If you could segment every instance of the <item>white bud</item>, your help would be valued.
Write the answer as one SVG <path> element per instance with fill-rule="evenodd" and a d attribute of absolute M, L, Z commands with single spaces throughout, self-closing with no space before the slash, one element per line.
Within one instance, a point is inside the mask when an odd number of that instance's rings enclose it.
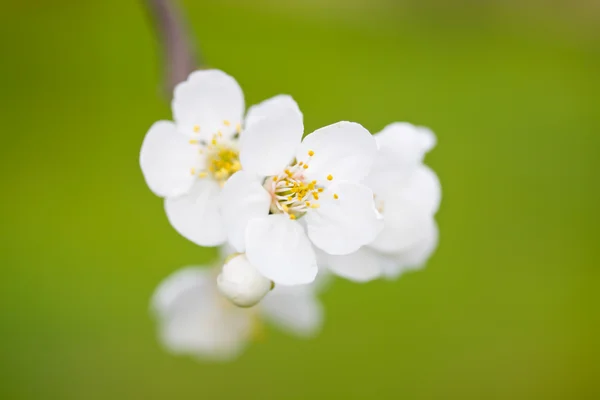
<path fill-rule="evenodd" d="M 217 285 L 221 293 L 234 304 L 240 307 L 250 307 L 258 303 L 271 289 L 273 283 L 268 279 L 261 275 L 258 271 L 248 260 L 244 253 L 233 257 L 224 264 L 221 274 L 217 278 Z"/>

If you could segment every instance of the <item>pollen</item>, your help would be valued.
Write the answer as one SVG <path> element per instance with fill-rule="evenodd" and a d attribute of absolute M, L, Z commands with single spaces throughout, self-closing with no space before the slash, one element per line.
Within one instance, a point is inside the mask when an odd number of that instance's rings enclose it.
<path fill-rule="evenodd" d="M 313 150 L 309 150 L 308 153 L 308 155 L 312 157 L 314 154 L 315 154 Z"/>
<path fill-rule="evenodd" d="M 333 181 L 333 176 L 330 174 L 327 176 L 327 180 L 331 181 L 332 179 Z"/>
<path fill-rule="evenodd" d="M 338 195 L 334 193 L 333 196 L 334 199 L 339 199 L 339 196 Z"/>

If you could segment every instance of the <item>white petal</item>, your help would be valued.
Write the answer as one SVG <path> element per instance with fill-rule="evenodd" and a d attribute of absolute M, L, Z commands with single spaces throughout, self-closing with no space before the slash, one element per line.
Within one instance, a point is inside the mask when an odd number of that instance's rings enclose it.
<path fill-rule="evenodd" d="M 384 229 L 370 245 L 377 250 L 387 253 L 396 253 L 404 251 L 414 245 L 428 235 L 430 220 L 439 207 L 441 196 L 441 187 L 435 173 L 424 165 L 420 165 L 413 172 L 403 186 L 394 186 L 385 191 L 383 196 L 376 196 L 376 203 L 384 218 Z"/>
<path fill-rule="evenodd" d="M 266 277 L 278 284 L 287 285 L 305 284 L 314 281 L 318 271 L 314 251 L 301 225 L 296 221 L 290 220 L 287 216 L 279 214 L 254 219 L 249 222 L 246 232 L 246 255 L 251 263 Z"/>
<path fill-rule="evenodd" d="M 436 138 L 433 132 L 428 128 L 416 126 L 405 122 L 396 122 L 387 126 L 380 132 L 374 135 L 380 150 L 378 155 L 396 163 L 409 164 L 416 164 L 422 162 L 425 154 L 435 146 L 436 142 Z"/>
<path fill-rule="evenodd" d="M 140 154 L 140 165 L 146 181 L 151 190 L 157 195 L 163 197 L 177 196 L 186 193 L 194 182 L 195 178 L 191 173 L 191 168 L 195 167 L 199 160 L 198 149 L 189 144 L 189 139 L 178 132 L 174 124 L 167 121 L 157 121 L 149 130 L 144 139 Z"/>
<path fill-rule="evenodd" d="M 169 220 L 173 227 L 183 236 L 189 240 L 201 246 L 216 246 L 225 242 L 226 238 L 226 233 L 223 221 L 220 212 L 220 186 L 216 181 L 206 178 L 207 179 L 198 179 L 188 194 L 174 198 L 169 198 L 165 200 L 165 209 Z"/>
<path fill-rule="evenodd" d="M 357 250 L 362 246 L 374 240 L 382 228 L 383 224 L 381 217 L 374 206 L 373 195 L 372 191 L 364 185 L 347 182 L 339 182 L 332 185 L 321 194 L 319 202 L 320 208 L 312 209 L 305 215 L 308 233 L 311 240 L 315 245 L 329 254 L 340 255 L 348 254 Z M 337 195 L 337 200 L 333 197 Z"/>
<path fill-rule="evenodd" d="M 427 224 L 432 214 L 417 211 L 407 203 L 394 203 L 393 206 L 387 202 L 383 213 L 384 219 L 384 228 L 374 240 L 368 245 L 376 250 L 386 253 L 396 253 L 404 251 L 419 242 L 427 233 Z"/>
<path fill-rule="evenodd" d="M 251 335 L 252 327 L 251 315 L 245 310 L 230 306 L 220 298 L 216 290 L 214 273 L 207 268 L 187 267 L 172 274 L 159 285 L 153 296 L 151 305 L 156 315 L 161 342 L 170 351 L 176 354 L 187 354 L 219 360 L 225 360 L 233 358 L 241 352 Z"/>
<path fill-rule="evenodd" d="M 330 174 L 333 178 L 332 182 L 343 181 L 360 182 L 370 171 L 377 152 L 377 145 L 375 140 L 367 130 L 359 124 L 348 122 L 338 122 L 315 131 L 304 138 L 296 153 L 296 158 L 309 166 L 304 173 L 308 180 L 316 180 L 321 184 L 328 184 L 330 180 L 326 179 Z M 309 152 L 314 152 L 314 156 L 309 156 Z"/>
<path fill-rule="evenodd" d="M 352 253 L 345 255 L 330 255 L 324 252 L 323 265 L 336 275 L 357 282 L 367 282 L 381 277 L 383 273 L 381 262 L 381 255 L 377 252 L 367 246 L 363 246 L 358 250 Z"/>
<path fill-rule="evenodd" d="M 257 106 L 252 112 L 251 121 L 240 136 L 240 162 L 245 170 L 264 176 L 280 174 L 291 161 L 303 135 L 303 116 L 296 104 L 289 96 L 279 96 Z"/>
<path fill-rule="evenodd" d="M 296 102 L 291 96 L 282 94 L 275 96 L 249 108 L 246 115 L 245 124 L 246 128 L 256 122 L 264 118 L 272 117 L 278 115 L 282 110 L 289 109 L 295 109 L 299 115 L 302 115 L 300 110 Z"/>
<path fill-rule="evenodd" d="M 311 337 L 318 333 L 323 323 L 323 307 L 314 294 L 314 285 L 308 285 L 288 286 L 276 285 L 274 290 L 265 297 L 261 303 L 261 311 L 265 318 L 289 333 L 304 337 Z"/>
<path fill-rule="evenodd" d="M 192 73 L 187 80 L 176 86 L 172 103 L 173 114 L 179 130 L 183 133 L 189 135 L 197 135 L 205 140 L 220 131 L 225 136 L 230 136 L 236 133 L 237 125 L 241 124 L 245 107 L 243 93 L 239 85 L 234 78 L 219 70 L 200 70 Z"/>
<path fill-rule="evenodd" d="M 407 123 L 393 123 L 374 136 L 379 148 L 376 160 L 370 174 L 364 182 L 378 195 L 385 195 L 385 191 L 391 188 L 405 185 L 416 167 L 422 163 L 425 153 L 435 145 L 435 135 L 427 128 L 417 127 Z"/>
<path fill-rule="evenodd" d="M 217 285 L 221 293 L 234 304 L 240 307 L 250 307 L 255 305 L 272 289 L 272 282 L 260 274 L 253 265 L 249 262 L 244 254 L 239 254 L 226 262 L 223 267 L 221 272 L 217 278 Z"/>
<path fill-rule="evenodd" d="M 412 204 L 433 214 L 434 214 L 438 211 L 441 200 L 441 185 L 437 176 L 430 168 L 424 165 L 421 165 L 414 170 L 408 180 L 407 185 L 402 194 L 403 198 Z"/>
<path fill-rule="evenodd" d="M 221 209 L 227 233 L 229 243 L 239 252 L 244 252 L 246 245 L 245 241 L 246 229 L 248 223 L 252 218 L 268 216 L 271 198 L 268 192 L 264 189 L 256 175 L 245 171 L 239 171 L 229 178 L 223 188 L 221 195 Z"/>
<path fill-rule="evenodd" d="M 384 274 L 390 279 L 394 279 L 398 277 L 405 271 L 419 269 L 423 267 L 437 247 L 439 234 L 435 221 L 431 218 L 428 225 L 426 234 L 417 242 L 412 246 L 404 251 L 394 255 L 389 256 L 392 262 L 384 266 Z"/>

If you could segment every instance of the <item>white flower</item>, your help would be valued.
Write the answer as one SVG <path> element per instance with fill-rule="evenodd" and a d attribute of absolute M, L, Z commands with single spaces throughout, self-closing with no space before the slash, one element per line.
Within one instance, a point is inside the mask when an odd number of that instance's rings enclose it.
<path fill-rule="evenodd" d="M 369 173 L 377 152 L 376 142 L 367 130 L 357 123 L 341 122 L 316 130 L 302 141 L 303 129 L 302 115 L 295 102 L 289 96 L 278 96 L 251 108 L 252 118 L 241 138 L 240 150 L 241 171 L 234 174 L 225 184 L 222 194 L 222 210 L 229 242 L 237 251 L 246 253 L 247 258 L 261 274 L 278 284 L 291 285 L 308 283 L 314 280 L 317 273 L 316 257 L 311 244 L 331 254 L 349 254 L 375 239 L 382 226 L 379 214 L 375 209 L 372 191 L 360 183 Z"/>
<path fill-rule="evenodd" d="M 287 332 L 300 337 L 311 337 L 319 331 L 323 321 L 323 309 L 316 297 L 317 286 L 311 285 L 288 287 L 275 287 L 263 300 L 260 305 L 250 308 L 238 308 L 221 296 L 217 288 L 215 278 L 218 270 L 201 267 L 187 267 L 176 272 L 164 280 L 157 288 L 150 304 L 157 318 L 160 341 L 173 354 L 184 354 L 216 360 L 228 360 L 237 356 L 256 335 L 260 334 L 263 320 L 267 320 Z"/>
<path fill-rule="evenodd" d="M 407 123 L 393 123 L 375 136 L 379 149 L 377 159 L 371 173 L 364 181 L 375 193 L 377 207 L 384 219 L 384 228 L 375 240 L 352 254 L 337 256 L 319 253 L 319 264 L 327 265 L 334 274 L 356 281 L 362 282 L 381 277 L 397 278 L 403 271 L 420 267 L 425 263 L 437 246 L 438 230 L 434 217 L 439 207 L 441 196 L 441 189 L 439 181 L 435 173 L 423 163 L 424 154 L 434 147 L 436 142 L 435 135 L 428 128 L 416 127 Z"/>
<path fill-rule="evenodd" d="M 241 129 L 244 110 L 244 99 L 242 91 L 235 79 L 219 70 L 194 71 L 187 80 L 175 88 L 172 106 L 174 121 L 158 121 L 149 130 L 143 142 L 140 155 L 140 165 L 148 186 L 157 195 L 165 198 L 165 208 L 169 221 L 180 234 L 199 245 L 214 246 L 221 244 L 227 239 L 220 215 L 218 199 L 222 183 L 240 168 L 237 137 Z"/>
<path fill-rule="evenodd" d="M 225 262 L 221 273 L 217 278 L 217 284 L 219 289 L 222 294 L 236 305 L 242 307 L 250 307 L 256 304 L 272 289 L 273 285 L 271 281 L 260 274 L 253 265 L 248 262 L 245 254 L 239 254 L 233 256 Z"/>

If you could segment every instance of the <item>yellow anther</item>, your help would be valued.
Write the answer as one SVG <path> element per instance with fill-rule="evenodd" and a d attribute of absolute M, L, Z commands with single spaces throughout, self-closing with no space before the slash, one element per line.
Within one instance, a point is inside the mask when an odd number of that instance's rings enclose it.
<path fill-rule="evenodd" d="M 303 169 L 308 169 L 309 165 L 308 167 L 308 164 L 304 164 L 303 167 Z"/>
<path fill-rule="evenodd" d="M 195 175 L 196 174 L 195 169 L 196 168 L 191 168 L 190 171 L 191 175 Z"/>
<path fill-rule="evenodd" d="M 334 177 L 330 174 L 327 176 L 327 180 L 331 181 L 333 178 Z"/>
<path fill-rule="evenodd" d="M 272 180 L 275 181 L 277 181 L 278 177 L 277 179 L 277 176 L 273 176 Z"/>
<path fill-rule="evenodd" d="M 307 207 L 310 207 L 311 203 L 307 201 L 305 204 Z"/>
<path fill-rule="evenodd" d="M 334 193 L 333 197 L 335 198 L 333 199 L 337 199 L 340 197 L 338 195 Z"/>
<path fill-rule="evenodd" d="M 200 130 L 200 126 L 198 125 L 194 125 L 193 127 L 193 131 L 196 133 L 198 133 Z"/>
<path fill-rule="evenodd" d="M 308 151 L 308 155 L 312 157 L 314 155 L 314 151 L 310 150 Z"/>
<path fill-rule="evenodd" d="M 237 123 L 235 128 L 237 133 L 240 133 L 241 131 L 241 124 L 239 123 Z"/>
<path fill-rule="evenodd" d="M 214 137 L 211 141 L 212 146 L 213 145 L 216 145 L 217 143 L 217 141 Z"/>
<path fill-rule="evenodd" d="M 293 196 L 289 196 L 288 199 L 288 201 L 293 201 Z"/>
<path fill-rule="evenodd" d="M 292 214 L 290 214 L 289 217 L 291 220 L 295 220 L 296 218 L 296 216 Z"/>
<path fill-rule="evenodd" d="M 314 179 L 311 183 L 312 185 L 316 185 L 317 183 L 316 179 L 315 181 Z"/>
<path fill-rule="evenodd" d="M 318 204 L 313 204 L 312 203 L 311 208 L 316 209 L 320 207 L 320 205 Z"/>
<path fill-rule="evenodd" d="M 302 161 L 301 161 L 297 164 L 301 166 L 305 163 Z"/>
<path fill-rule="evenodd" d="M 282 207 L 285 213 L 286 212 L 288 211 L 288 207 L 286 205 L 282 204 Z"/>
<path fill-rule="evenodd" d="M 189 144 L 198 144 L 199 142 L 198 140 L 192 139 L 190 141 L 189 139 Z"/>
<path fill-rule="evenodd" d="M 283 172 L 286 172 L 284 173 L 290 177 L 292 176 L 292 174 L 290 170 L 287 169 Z"/>
<path fill-rule="evenodd" d="M 224 120 L 223 123 L 225 126 L 230 126 L 230 122 L 228 120 Z"/>
<path fill-rule="evenodd" d="M 198 174 L 199 178 L 206 178 L 208 175 L 208 173 L 206 172 L 201 172 Z"/>
<path fill-rule="evenodd" d="M 324 191 L 324 188 L 318 188 L 318 192 L 321 193 Z"/>
<path fill-rule="evenodd" d="M 218 131 L 218 136 L 221 137 L 223 136 L 221 131 Z"/>
<path fill-rule="evenodd" d="M 317 192 L 313 192 L 312 195 L 313 193 L 313 197 L 315 200 L 319 200 L 319 196 Z"/>

